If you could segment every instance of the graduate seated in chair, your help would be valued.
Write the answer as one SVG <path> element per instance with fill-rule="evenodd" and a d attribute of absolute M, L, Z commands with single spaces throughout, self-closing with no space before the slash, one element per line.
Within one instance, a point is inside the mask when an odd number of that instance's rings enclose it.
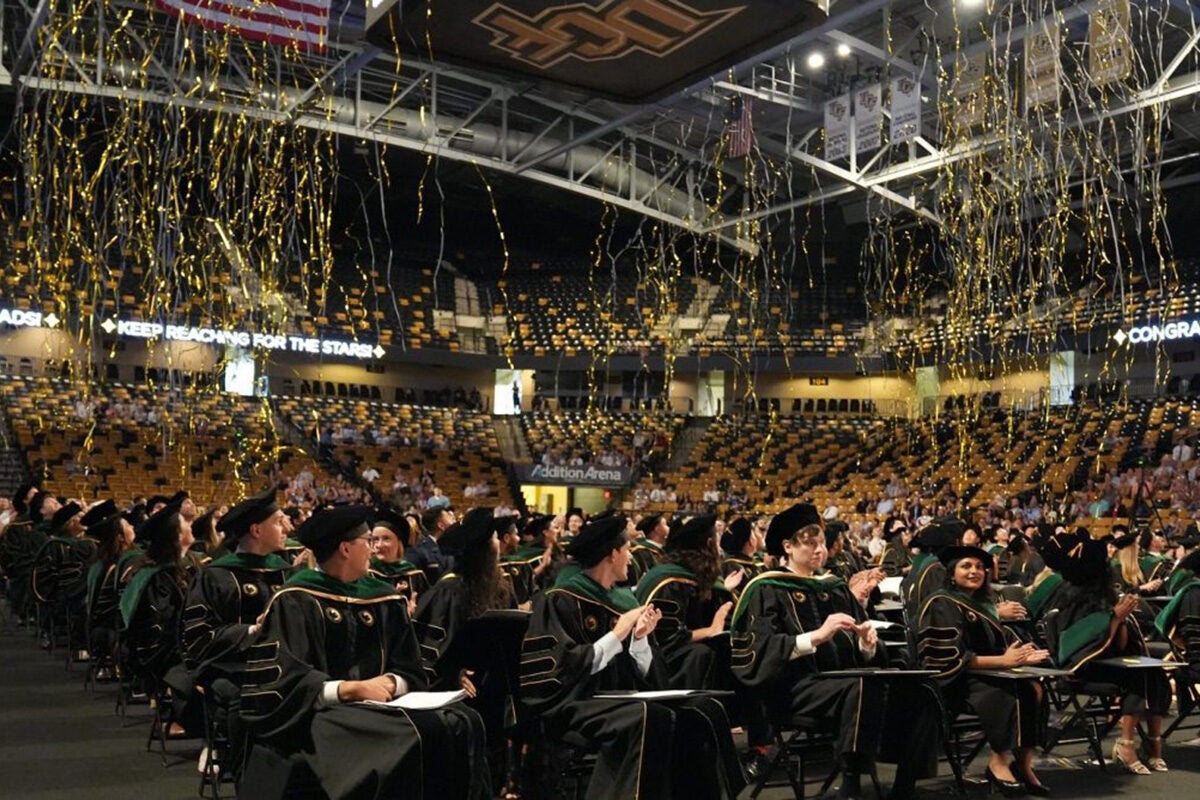
<path fill-rule="evenodd" d="M 512 585 L 499 563 L 499 529 L 511 524 L 512 517 L 496 519 L 491 508 L 474 508 L 444 534 L 439 546 L 455 558 L 455 571 L 446 574 L 422 596 L 414 620 L 424 662 L 430 673 L 430 684 L 436 689 L 451 689 L 470 683 L 475 694 L 468 703 L 482 715 L 488 735 L 490 764 L 495 772 L 494 785 L 500 785 L 503 771 L 514 773 L 505 794 L 519 794 L 515 775 L 520 742 L 514 731 L 517 721 L 513 712 L 518 686 L 519 643 L 526 627 L 528 614 L 516 610 Z"/>
<path fill-rule="evenodd" d="M 1106 543 L 1092 538 L 1084 528 L 1072 533 L 1056 533 L 1042 543 L 1042 555 L 1046 564 L 1063 575 L 1064 583 L 1054 595 L 1054 608 L 1045 614 L 1047 643 L 1059 667 L 1073 671 L 1076 679 L 1084 683 L 1114 685 L 1121 690 L 1120 733 L 1112 757 L 1129 772 L 1140 775 L 1168 771 L 1162 755 L 1162 724 L 1171 702 L 1170 684 L 1163 669 L 1131 668 L 1100 663 L 1104 659 L 1148 655 L 1145 642 L 1133 616 L 1140 598 L 1130 593 L 1118 597 L 1110 576 Z M 1134 736 L 1139 722 L 1144 722 L 1148 731 L 1146 761 L 1140 760 Z"/>
<path fill-rule="evenodd" d="M 882 738 L 895 750 L 883 755 L 899 764 L 891 798 L 912 797 L 917 779 L 936 773 L 938 717 L 931 697 L 916 691 L 897 692 L 890 703 L 886 681 L 851 677 L 821 678 L 821 672 L 886 666 L 886 654 L 860 602 L 840 578 L 819 575 L 827 555 L 821 517 L 811 504 L 798 504 L 774 516 L 766 536 L 766 552 L 781 559 L 781 569 L 762 573 L 744 588 L 731 617 L 734 675 L 757 693 L 774 723 L 785 727 L 799 720 L 826 720 L 837 737 L 835 749 L 843 770 L 839 797 L 861 797 L 861 774 L 871 773 Z M 749 742 L 765 752 L 767 742 Z"/>
<path fill-rule="evenodd" d="M 115 502 L 110 499 L 97 504 L 87 511 L 82 520 L 89 537 L 97 542 L 97 559 L 89 568 L 87 576 L 87 615 L 88 647 L 93 655 L 101 660 L 96 677 L 99 681 L 112 679 L 120 622 L 119 600 L 121 587 L 127 582 L 129 569 L 141 553 L 134 548 L 134 530 L 127 517 L 118 510 Z"/>
<path fill-rule="evenodd" d="M 175 717 L 166 733 L 170 737 L 199 734 L 201 726 L 201 706 L 193 701 L 195 681 L 184 665 L 179 640 L 179 634 L 188 588 L 196 570 L 196 562 L 186 556 L 193 541 L 190 524 L 180 512 L 181 502 L 163 504 L 139 529 L 138 535 L 146 545 L 145 555 L 131 566 L 128 584 L 121 593 L 120 605 L 128 663 L 133 673 L 143 681 L 148 689 L 162 693 L 169 687 Z"/>
<path fill-rule="evenodd" d="M 72 640 L 67 644 L 78 659 L 85 660 L 87 656 L 86 627 L 87 572 L 97 553 L 96 542 L 87 536 L 83 520 L 83 509 L 77 502 L 69 501 L 60 507 L 52 517 L 49 530 L 50 536 L 37 553 L 32 574 L 32 588 L 37 601 L 46 605 L 52 614 L 61 611 L 68 621 Z"/>
<path fill-rule="evenodd" d="M 522 646 L 521 687 L 523 705 L 541 719 L 548 735 L 556 739 L 571 733 L 598 751 L 598 758 L 585 795 L 591 800 L 624 800 L 628 798 L 735 798 L 744 783 L 730 733 L 730 723 L 720 703 L 709 697 L 684 698 L 669 702 L 597 697 L 598 693 L 666 688 L 665 664 L 649 640 L 662 615 L 652 606 L 639 606 L 632 592 L 618 585 L 627 578 L 631 556 L 625 518 L 617 516 L 594 521 L 584 526 L 567 549 L 581 569 L 565 571 L 553 587 L 535 599 L 530 624 Z"/>
<path fill-rule="evenodd" d="M 273 486 L 262 493 L 248 498 L 229 509 L 218 522 L 225 552 L 199 571 L 191 586 L 183 615 L 182 640 L 185 664 L 211 701 L 209 708 L 216 728 L 227 732 L 233 747 L 228 762 L 236 764 L 241 753 L 242 738 L 236 710 L 247 651 L 259 631 L 259 621 L 271 598 L 294 569 L 279 554 L 285 547 L 292 523 L 276 502 L 276 490 Z"/>
<path fill-rule="evenodd" d="M 992 752 L 986 773 L 989 786 L 997 787 L 1004 796 L 1049 794 L 1033 771 L 1034 746 L 1039 743 L 1041 696 L 1036 681 L 972 674 L 972 670 L 997 670 L 1046 662 L 1050 653 L 1022 640 L 1001 623 L 995 604 L 991 602 L 988 580 L 994 566 L 992 556 L 978 547 L 953 546 L 939 550 L 938 557 L 944 569 L 942 585 L 927 598 L 917 618 L 918 653 L 923 667 L 938 670 L 943 693 L 952 714 L 962 713 L 968 706 L 978 715 Z"/>
<path fill-rule="evenodd" d="M 1168 581 L 1167 587 L 1172 599 L 1157 616 L 1155 622 L 1156 628 L 1163 637 L 1174 644 L 1185 658 L 1189 666 L 1187 671 L 1193 683 L 1200 683 L 1200 550 L 1194 550 L 1182 558 Z"/>
<path fill-rule="evenodd" d="M 406 600 L 392 586 L 370 577 L 370 509 L 363 506 L 345 506 L 317 512 L 296 531 L 296 538 L 313 553 L 320 567 L 294 573 L 269 604 L 258 641 L 249 649 L 241 699 L 241 715 L 258 742 L 306 763 L 331 800 L 405 797 L 486 799 L 489 795 L 483 726 L 478 714 L 460 703 L 427 710 L 403 710 L 355 705 L 362 701 L 387 702 L 428 686 Z M 248 797 L 264 792 L 270 787 L 242 786 Z"/>

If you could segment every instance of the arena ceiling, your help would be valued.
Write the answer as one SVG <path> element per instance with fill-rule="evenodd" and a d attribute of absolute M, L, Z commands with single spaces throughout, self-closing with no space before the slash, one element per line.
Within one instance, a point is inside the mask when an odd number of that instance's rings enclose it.
<path fill-rule="evenodd" d="M 904 0 L 831 0 L 827 17 L 813 16 L 802 24 L 803 32 L 751 54 L 742 52 L 728 67 L 646 102 L 630 103 L 561 82 L 464 65 L 462 55 L 406 46 L 408 31 L 388 37 L 380 23 L 369 37 L 354 43 L 332 43 L 324 53 L 281 61 L 273 81 L 263 81 L 234 54 L 212 75 L 189 75 L 181 66 L 181 42 L 201 46 L 210 33 L 198 28 L 183 32 L 176 21 L 145 0 L 92 3 L 81 13 L 49 0 L 1 0 L 4 30 L 0 82 L 16 88 L 79 93 L 126 102 L 160 103 L 241 113 L 337 134 L 353 146 L 380 144 L 444 164 L 446 180 L 472 187 L 479 172 L 549 208 L 605 206 L 722 242 L 737 252 L 754 252 L 759 244 L 741 233 L 751 224 L 780 225 L 805 209 L 838 206 L 845 222 L 885 216 L 937 227 L 941 170 L 996 145 L 986 132 L 950 147 L 941 144 L 938 93 L 959 57 L 989 50 L 1016 65 L 1025 39 L 1046 19 L 1055 19 L 1065 32 L 1066 48 L 1084 49 L 1089 15 L 1099 2 Z M 1061 123 L 1072 127 L 1170 107 L 1170 127 L 1160 153 L 1163 189 L 1180 189 L 1200 179 L 1200 120 L 1193 107 L 1200 90 L 1200 7 L 1187 0 L 1134 0 L 1134 12 L 1155 35 L 1134 43 L 1148 69 L 1144 79 L 1112 103 L 1074 103 Z M 829 161 L 823 155 L 824 101 L 863 84 L 902 76 L 917 79 L 926 98 L 923 130 L 916 140 L 856 159 Z M 756 155 L 749 159 L 720 158 L 722 135 L 737 97 L 753 101 Z M 143 51 L 112 62 L 89 55 L 115 30 L 138 32 Z M 768 162 L 777 176 L 769 197 L 749 201 L 750 172 Z M 70 37 L 49 34 L 56 16 L 78 12 Z M 425 6 L 404 2 L 394 9 L 393 32 Z M 820 68 L 809 63 L 817 51 L 825 58 Z M 1136 147 L 1130 147 L 1130 168 L 1138 164 Z"/>

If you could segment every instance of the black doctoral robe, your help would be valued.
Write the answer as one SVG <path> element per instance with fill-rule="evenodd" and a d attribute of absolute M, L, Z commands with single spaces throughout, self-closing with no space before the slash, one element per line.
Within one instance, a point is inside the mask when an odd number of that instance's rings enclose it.
<path fill-rule="evenodd" d="M 269 604 L 263 632 L 248 652 L 241 699 L 242 717 L 260 741 L 286 754 L 297 754 L 307 762 L 331 800 L 346 798 L 486 798 L 489 793 L 482 724 L 476 712 L 458 703 L 434 710 L 394 710 L 342 704 L 325 705 L 321 699 L 328 680 L 363 680 L 389 673 L 406 682 L 409 690 L 425 690 L 427 683 L 406 601 L 388 585 L 368 577 L 352 583 L 344 583 L 316 570 L 303 570 L 292 576 Z"/>
<path fill-rule="evenodd" d="M 1146 712 L 1162 715 L 1168 712 L 1171 700 L 1170 685 L 1164 671 L 1156 669 L 1130 669 L 1097 664 L 1098 660 L 1115 657 L 1149 655 L 1135 617 L 1131 615 L 1111 634 L 1113 607 L 1104 586 L 1078 586 L 1065 582 L 1055 594 L 1055 607 L 1044 614 L 1047 642 L 1058 666 L 1073 671 L 1079 679 L 1090 682 L 1116 684 L 1122 688 L 1122 714 L 1134 714 Z"/>
<path fill-rule="evenodd" d="M 952 713 L 960 713 L 968 706 L 978 715 L 986 738 L 993 751 L 1006 752 L 1016 747 L 1031 747 L 1039 743 L 1041 727 L 1039 703 L 1032 680 L 1016 680 L 979 675 L 970 673 L 970 662 L 977 656 L 1000 656 L 1019 637 L 1000 623 L 993 605 L 979 602 L 960 593 L 942 589 L 932 594 L 923 605 L 917 619 L 918 654 L 923 668 L 937 670 L 945 699 Z"/>
<path fill-rule="evenodd" d="M 87 623 L 89 648 L 93 654 L 114 658 L 118 632 L 122 627 L 119 603 L 121 592 L 129 578 L 129 571 L 135 559 L 141 557 L 140 551 L 132 550 L 121 553 L 114 561 L 93 563 L 87 572 Z"/>
<path fill-rule="evenodd" d="M 631 559 L 628 572 L 628 578 L 624 585 L 631 587 L 635 586 L 640 582 L 641 577 L 663 561 L 663 550 L 661 545 L 649 539 L 639 539 L 631 542 Z"/>
<path fill-rule="evenodd" d="M 832 576 L 804 578 L 789 571 L 768 571 L 758 576 L 744 589 L 731 616 L 733 650 L 732 665 L 735 676 L 756 692 L 774 722 L 785 725 L 812 719 L 827 721 L 838 735 L 837 752 L 851 765 L 875 758 L 882 737 L 887 739 L 881 757 L 905 766 L 916 778 L 935 774 L 939 718 L 926 685 L 893 693 L 890 700 L 886 681 L 854 677 L 818 678 L 820 672 L 887 666 L 886 648 L 880 642 L 870 656 L 862 651 L 856 633 L 840 631 L 809 654 L 797 655 L 797 635 L 814 633 L 832 613 L 846 613 L 862 624 L 866 619 L 865 611 L 843 581 Z"/>
<path fill-rule="evenodd" d="M 265 611 L 270 599 L 292 571 L 291 565 L 277 555 L 262 556 L 245 553 L 230 553 L 213 561 L 198 573 L 190 588 L 182 618 L 182 640 L 185 663 L 200 684 L 209 684 L 217 677 L 234 678 L 241 672 L 245 659 L 245 652 L 253 640 L 249 629 Z"/>
<path fill-rule="evenodd" d="M 737 555 L 735 556 L 726 556 L 722 562 L 722 574 L 724 578 L 739 570 L 743 570 L 743 578 L 739 585 L 732 590 L 735 596 L 739 595 L 742 588 L 746 586 L 752 579 L 763 572 L 765 568 L 761 561 L 751 557 Z"/>
<path fill-rule="evenodd" d="M 912 558 L 912 570 L 903 579 L 900 586 L 900 596 L 909 624 L 915 628 L 921 611 L 930 597 L 946 585 L 946 569 L 938 558 L 930 554 L 920 553 Z"/>
<path fill-rule="evenodd" d="M 1173 598 L 1156 617 L 1155 626 L 1164 639 L 1171 642 L 1181 651 L 1189 666 L 1193 682 L 1200 681 L 1200 580 L 1187 569 L 1175 573 L 1168 585 Z"/>
<path fill-rule="evenodd" d="M 668 703 L 596 698 L 597 692 L 663 689 L 667 681 L 660 655 L 655 653 L 644 676 L 630 652 L 630 637 L 606 666 L 594 672 L 595 644 L 612 629 L 621 613 L 638 606 L 631 591 L 617 587 L 605 590 L 583 571 L 565 573 L 555 586 L 535 599 L 529 627 L 522 646 L 521 686 L 523 706 L 542 718 L 548 734 L 557 738 L 569 731 L 598 747 L 598 759 L 586 792 L 589 800 L 736 797 L 744 782 L 729 733 L 731 725 L 720 703 L 707 697 L 685 698 Z"/>
<path fill-rule="evenodd" d="M 372 558 L 370 566 L 370 576 L 389 584 L 400 594 L 411 600 L 415 595 L 418 599 L 429 589 L 430 584 L 425 572 L 406 560 L 402 560 L 394 562 L 385 562 L 376 558 Z"/>
<path fill-rule="evenodd" d="M 71 640 L 70 645 L 71 649 L 84 649 L 86 645 L 86 621 L 87 571 L 96 557 L 96 541 L 86 537 L 66 537 L 54 536 L 45 542 L 36 555 L 31 575 L 31 588 L 37 602 L 62 608 L 70 622 Z"/>
<path fill-rule="evenodd" d="M 534 546 L 520 549 L 516 552 L 501 558 L 501 568 L 508 577 L 512 584 L 516 604 L 523 604 L 531 601 L 538 588 L 537 577 L 534 572 L 545 552 L 545 548 Z"/>
<path fill-rule="evenodd" d="M 652 637 L 656 651 L 662 654 L 669 687 L 679 689 L 732 689 L 729 637 L 725 632 L 701 641 L 692 642 L 692 630 L 709 626 L 718 607 L 733 598 L 722 587 L 713 586 L 707 599 L 701 601 L 697 576 L 680 564 L 666 563 L 655 567 L 639 581 L 636 592 L 639 604 L 653 603 L 663 614 Z"/>
<path fill-rule="evenodd" d="M 13 609 L 20 619 L 33 615 L 34 599 L 31 584 L 31 576 L 38 552 L 47 539 L 43 525 L 35 525 L 28 517 L 22 516 L 10 523 L 0 536 L 0 567 L 8 578 L 8 596 Z"/>
<path fill-rule="evenodd" d="M 899 534 L 885 544 L 880 557 L 880 566 L 888 577 L 902 577 L 912 565 L 910 550 L 901 543 Z"/>
<path fill-rule="evenodd" d="M 477 689 L 477 697 L 466 702 L 482 714 L 492 745 L 502 744 L 504 731 L 517 723 L 515 705 L 519 684 L 517 669 L 519 644 L 528 622 L 528 614 L 511 608 L 497 609 L 472 618 L 469 585 L 455 573 L 447 573 L 421 598 L 413 622 L 430 683 L 436 690 L 458 689 L 460 670 L 473 670 L 471 679 Z M 474 642 L 463 639 L 474 635 Z"/>

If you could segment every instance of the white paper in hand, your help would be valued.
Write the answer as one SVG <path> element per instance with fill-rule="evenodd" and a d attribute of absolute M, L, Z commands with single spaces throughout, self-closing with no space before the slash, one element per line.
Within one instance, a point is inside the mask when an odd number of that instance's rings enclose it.
<path fill-rule="evenodd" d="M 900 586 L 903 578 L 898 576 L 885 578 L 880 582 L 879 587 L 880 591 L 883 595 L 898 598 L 900 595 Z"/>

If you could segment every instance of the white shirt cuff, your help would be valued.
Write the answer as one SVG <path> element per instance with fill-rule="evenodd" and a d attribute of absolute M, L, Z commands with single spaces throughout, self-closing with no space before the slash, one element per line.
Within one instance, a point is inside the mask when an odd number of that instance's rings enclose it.
<path fill-rule="evenodd" d="M 811 634 L 807 633 L 803 633 L 795 636 L 795 643 L 790 658 L 794 659 L 813 654 L 817 647 L 811 642 Z"/>
<path fill-rule="evenodd" d="M 593 644 L 593 662 L 591 674 L 596 674 L 605 668 L 622 650 L 621 642 L 614 633 L 610 631 Z"/>
<path fill-rule="evenodd" d="M 645 677 L 650 669 L 653 657 L 653 651 L 648 640 L 648 636 L 641 639 L 631 638 L 629 649 L 629 653 L 633 658 L 638 668 L 640 674 Z"/>
<path fill-rule="evenodd" d="M 317 702 L 318 709 L 340 704 L 341 701 L 338 695 L 338 691 L 342 681 L 340 680 L 333 680 L 324 682 L 322 690 Z"/>
<path fill-rule="evenodd" d="M 341 704 L 338 693 L 342 680 L 333 680 L 324 682 L 321 693 L 315 706 L 319 709 Z M 393 693 L 393 700 L 409 692 L 406 680 L 399 675 L 388 673 L 395 683 L 395 689 Z"/>
<path fill-rule="evenodd" d="M 860 651 L 864 656 L 868 660 L 874 657 L 877 649 L 877 644 L 873 645 L 869 648 L 867 647 L 861 638 L 859 640 L 859 647 Z"/>

